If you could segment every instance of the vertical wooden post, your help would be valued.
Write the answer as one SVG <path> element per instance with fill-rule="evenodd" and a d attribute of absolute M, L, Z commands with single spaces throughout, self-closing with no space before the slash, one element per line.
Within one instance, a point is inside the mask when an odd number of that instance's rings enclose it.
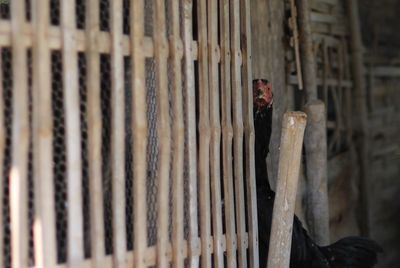
<path fill-rule="evenodd" d="M 252 77 L 251 41 L 250 8 L 250 1 L 246 0 L 241 0 L 240 2 L 241 12 L 241 30 L 242 40 L 241 44 L 242 48 L 243 76 L 243 103 L 245 139 L 245 148 L 246 174 L 245 173 L 246 180 L 248 221 L 249 245 L 249 267 L 258 267 L 259 265 L 258 235 L 257 208 L 256 183 L 255 178 L 255 160 L 254 143 L 255 137 L 253 119 L 253 100 Z"/>
<path fill-rule="evenodd" d="M 234 201 L 233 172 L 232 149 L 233 127 L 232 126 L 232 105 L 231 82 L 231 61 L 230 40 L 229 0 L 223 0 L 220 4 L 220 11 L 221 55 L 221 113 L 222 135 L 223 172 L 224 190 L 224 202 L 226 235 L 226 243 L 227 263 L 228 267 L 236 267 L 237 263 L 236 246 L 235 206 Z"/>
<path fill-rule="evenodd" d="M 198 200 L 197 196 L 198 192 L 197 183 L 197 167 L 196 120 L 196 108 L 194 80 L 194 76 L 193 45 L 192 24 L 193 0 L 187 0 L 180 3 L 183 5 L 182 12 L 184 12 L 183 17 L 183 38 L 184 60 L 184 76 L 185 106 L 185 119 L 186 123 L 185 132 L 185 138 L 187 142 L 187 148 L 185 151 L 185 158 L 187 162 L 188 174 L 187 178 L 189 187 L 189 238 L 188 257 L 187 257 L 190 267 L 195 268 L 199 267 L 199 257 L 194 255 L 195 248 L 197 247 L 198 229 Z"/>
<path fill-rule="evenodd" d="M 288 112 L 284 114 L 282 129 L 282 136 L 280 146 L 279 168 L 278 172 L 277 187 L 276 195 L 274 205 L 269 249 L 268 260 L 268 268 L 284 268 L 289 267 L 290 259 L 290 253 L 292 238 L 292 231 L 293 219 L 296 197 L 297 187 L 300 169 L 301 153 L 305 126 L 307 116 L 301 112 Z"/>
<path fill-rule="evenodd" d="M 131 0 L 131 12 L 130 16 L 131 42 L 132 47 L 131 51 L 132 69 L 132 87 L 132 121 L 134 161 L 134 199 L 134 209 L 135 213 L 134 224 L 134 251 L 135 255 L 134 262 L 134 266 L 139 268 L 146 267 L 145 260 L 145 250 L 147 247 L 147 242 L 146 199 L 146 192 L 147 164 L 146 160 L 147 148 L 147 135 L 148 131 L 147 126 L 146 101 L 145 70 L 145 59 L 143 54 L 144 44 L 144 20 L 143 16 L 144 8 L 144 0 Z"/>
<path fill-rule="evenodd" d="M 306 208 L 307 214 L 307 220 L 310 233 L 317 243 L 321 245 L 325 245 L 329 244 L 329 210 L 328 201 L 327 178 L 327 156 L 325 104 L 317 99 L 306 104 L 305 109 L 304 109 L 307 115 L 307 126 L 305 132 L 305 139 L 304 139 L 307 164 L 306 168 L 307 180 L 307 185 L 306 196 L 307 204 Z"/>
<path fill-rule="evenodd" d="M 360 195 L 362 204 L 361 221 L 360 219 L 361 227 L 361 233 L 367 237 L 369 232 L 368 189 L 368 181 L 369 169 L 368 165 L 369 143 L 368 145 L 369 138 L 367 117 L 368 115 L 366 103 L 366 96 L 367 98 L 365 83 L 363 59 L 363 50 L 359 15 L 358 4 L 357 0 L 346 1 L 350 27 L 351 47 L 352 67 L 355 90 L 355 107 L 357 107 L 358 123 L 355 131 L 358 137 L 357 149 L 360 156 L 360 170 L 361 188 Z"/>
<path fill-rule="evenodd" d="M 173 89 L 172 96 L 173 113 L 174 117 L 173 126 L 173 150 L 174 154 L 173 159 L 172 173 L 173 197 L 173 209 L 172 213 L 173 217 L 172 224 L 173 222 L 172 238 L 173 256 L 172 261 L 173 267 L 180 268 L 184 267 L 183 247 L 184 215 L 184 189 L 183 174 L 184 140 L 183 104 L 182 89 L 182 66 L 181 61 L 183 54 L 183 50 L 182 43 L 180 43 L 180 25 L 179 2 L 177 1 L 171 0 L 167 2 L 170 6 L 172 18 L 172 26 L 170 39 L 171 53 L 170 58 L 173 68 L 173 76 L 172 81 Z"/>
<path fill-rule="evenodd" d="M 99 4 L 98 0 L 89 0 L 87 3 L 86 13 L 87 27 L 86 25 L 87 45 L 87 49 L 86 53 L 87 61 L 87 112 L 88 134 L 88 153 L 89 175 L 90 203 L 91 256 L 93 265 L 96 267 L 101 267 L 105 253 L 104 236 L 104 226 L 103 197 L 102 176 L 101 167 L 102 163 L 101 150 L 102 143 L 101 136 L 102 125 L 100 97 L 100 56 L 98 52 L 99 16 Z"/>
<path fill-rule="evenodd" d="M 12 137 L 12 164 L 10 176 L 10 212 L 11 220 L 12 268 L 26 267 L 28 264 L 28 221 L 27 217 L 28 213 L 28 191 L 27 178 L 29 133 L 28 112 L 28 99 L 27 54 L 27 50 L 23 41 L 23 31 L 25 24 L 25 8 L 24 1 L 20 0 L 11 1 L 11 26 L 12 30 L 11 35 L 12 54 L 13 96 L 13 114 Z"/>
<path fill-rule="evenodd" d="M 218 53 L 218 5 L 216 0 L 208 0 L 208 38 L 209 47 L 208 51 L 209 61 L 209 66 L 210 116 L 211 139 L 210 148 L 210 169 L 211 187 L 212 209 L 213 239 L 213 247 L 214 267 L 222 267 L 224 262 L 224 257 L 222 237 L 221 184 L 220 171 L 221 167 L 220 162 L 220 140 L 221 135 L 220 112 L 219 84 Z"/>
<path fill-rule="evenodd" d="M 66 133 L 67 175 L 68 223 L 67 245 L 68 259 L 69 264 L 83 260 L 83 237 L 82 192 L 81 146 L 80 123 L 80 114 L 77 70 L 78 66 L 76 46 L 76 25 L 75 2 L 61 1 L 62 38 L 63 66 L 63 83 Z"/>
<path fill-rule="evenodd" d="M 126 231 L 125 208 L 125 123 L 124 108 L 125 99 L 123 63 L 122 46 L 122 5 L 122 0 L 113 0 L 111 3 L 111 41 L 112 45 L 111 50 L 111 75 L 112 79 L 111 83 L 112 89 L 111 93 L 112 127 L 111 141 L 112 181 L 112 195 L 113 227 L 113 257 L 114 267 L 124 267 L 126 260 Z"/>
<path fill-rule="evenodd" d="M 4 228 L 3 223 L 3 186 L 4 176 L 3 178 L 4 172 L 4 163 L 5 145 L 5 141 L 6 137 L 4 120 L 4 109 L 3 86 L 3 80 L 2 57 L 2 50 L 0 47 L 0 264 L 3 264 L 4 262 L 3 232 Z"/>
<path fill-rule="evenodd" d="M 198 56 L 199 74 L 199 121 L 198 125 L 199 131 L 199 168 L 198 166 L 199 182 L 200 220 L 201 253 L 201 264 L 203 268 L 211 267 L 211 246 L 210 205 L 210 189 L 209 152 L 210 138 L 209 106 L 208 58 L 207 31 L 207 1 L 197 1 L 198 22 L 199 44 Z"/>
<path fill-rule="evenodd" d="M 245 239 L 246 232 L 245 225 L 245 209 L 243 171 L 243 120 L 242 92 L 241 75 L 241 60 L 240 37 L 240 4 L 239 0 L 233 0 L 230 4 L 231 42 L 232 62 L 231 61 L 232 93 L 233 122 L 234 138 L 233 146 L 234 152 L 234 168 L 236 207 L 237 238 L 239 267 L 247 267 L 247 261 Z"/>
<path fill-rule="evenodd" d="M 53 134 L 51 85 L 50 72 L 50 50 L 48 46 L 47 34 L 49 27 L 49 1 L 35 1 L 33 8 L 33 69 L 33 123 L 34 175 L 35 209 L 34 232 L 35 256 L 36 266 L 42 268 L 50 268 L 56 266 L 56 241 L 54 191 L 53 170 L 48 166 L 53 160 L 52 150 Z"/>
<path fill-rule="evenodd" d="M 318 99 L 317 90 L 317 79 L 315 55 L 312 35 L 310 13 L 311 9 L 309 0 L 299 0 L 298 5 L 302 61 L 304 78 L 304 86 L 306 94 L 307 103 L 306 108 L 308 119 L 310 123 L 307 127 L 307 132 L 305 138 L 305 149 L 307 153 L 307 191 L 308 195 L 307 210 L 307 220 L 311 227 L 310 233 L 317 243 L 324 244 L 329 244 L 329 215 L 327 185 L 327 146 L 325 109 L 323 103 L 314 102 Z M 325 57 L 324 74 L 324 88 L 327 94 L 326 78 L 327 74 L 327 59 Z M 327 49 L 324 43 L 324 55 L 326 56 Z M 323 111 L 323 115 L 319 113 Z"/>

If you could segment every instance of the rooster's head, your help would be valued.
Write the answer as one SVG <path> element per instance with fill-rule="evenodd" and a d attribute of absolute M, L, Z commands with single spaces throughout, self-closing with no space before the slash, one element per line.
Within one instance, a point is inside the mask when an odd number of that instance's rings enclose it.
<path fill-rule="evenodd" d="M 272 87 L 268 80 L 264 79 L 254 79 L 253 82 L 253 101 L 254 109 L 258 111 L 264 110 L 266 108 L 270 108 L 272 107 L 273 99 Z"/>

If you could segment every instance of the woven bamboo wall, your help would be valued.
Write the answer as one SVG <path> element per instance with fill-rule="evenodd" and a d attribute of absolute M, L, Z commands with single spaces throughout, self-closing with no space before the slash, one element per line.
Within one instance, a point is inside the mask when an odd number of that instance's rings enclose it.
<path fill-rule="evenodd" d="M 75 1 L 40 0 L 0 1 L 0 217 L 0 267 L 149 267 L 218 266 L 258 267 L 258 250 L 254 171 L 251 78 L 251 52 L 248 0 L 175 1 L 171 0 L 97 0 Z"/>

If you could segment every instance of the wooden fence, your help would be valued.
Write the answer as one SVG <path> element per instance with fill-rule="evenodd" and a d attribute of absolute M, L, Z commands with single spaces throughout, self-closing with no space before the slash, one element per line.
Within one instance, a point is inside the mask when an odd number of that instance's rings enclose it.
<path fill-rule="evenodd" d="M 202 1 L 180 0 L 97 0 L 75 1 L 40 0 L 0 1 L 0 212 L 0 267 L 7 267 L 167 267 L 200 266 L 258 267 L 258 248 L 254 170 L 251 77 L 251 44 L 248 0 L 214 0 Z"/>

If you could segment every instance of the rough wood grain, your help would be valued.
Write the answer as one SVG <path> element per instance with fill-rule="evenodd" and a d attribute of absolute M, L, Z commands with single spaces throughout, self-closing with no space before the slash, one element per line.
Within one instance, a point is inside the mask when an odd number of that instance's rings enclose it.
<path fill-rule="evenodd" d="M 301 112 L 288 112 L 284 114 L 282 126 L 282 137 L 280 145 L 279 169 L 278 174 L 276 195 L 274 204 L 268 260 L 267 268 L 281 267 L 279 268 L 289 267 L 290 259 L 290 252 L 292 239 L 292 227 L 298 180 L 300 171 L 301 153 L 305 126 L 307 116 Z"/>

